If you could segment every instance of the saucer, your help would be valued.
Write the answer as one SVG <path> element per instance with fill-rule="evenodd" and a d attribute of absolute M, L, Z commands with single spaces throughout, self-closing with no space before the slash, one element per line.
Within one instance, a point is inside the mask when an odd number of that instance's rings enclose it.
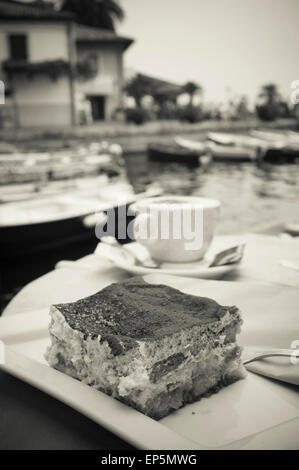
<path fill-rule="evenodd" d="M 143 275 L 155 273 L 160 274 L 165 274 L 186 277 L 209 279 L 218 279 L 222 277 L 226 274 L 238 268 L 241 263 L 237 263 L 220 266 L 210 267 L 210 265 L 214 259 L 215 254 L 218 250 L 217 236 L 211 248 L 203 259 L 197 261 L 185 263 L 179 263 L 161 262 L 158 268 L 150 268 L 134 264 L 130 262 L 130 257 L 122 253 L 115 253 L 109 258 L 112 263 L 119 268 L 133 275 Z M 125 245 L 127 250 L 138 255 L 142 255 L 146 250 L 143 246 L 136 242 Z M 101 249 L 101 242 L 95 252 L 99 255 L 104 255 Z"/>

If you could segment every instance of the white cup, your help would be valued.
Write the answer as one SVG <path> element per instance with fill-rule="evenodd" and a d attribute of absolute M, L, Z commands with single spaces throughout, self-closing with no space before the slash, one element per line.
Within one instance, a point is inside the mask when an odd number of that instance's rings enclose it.
<path fill-rule="evenodd" d="M 132 207 L 136 214 L 134 225 L 134 234 L 136 241 L 146 247 L 152 257 L 157 260 L 167 262 L 192 262 L 203 258 L 213 239 L 215 232 L 219 216 L 220 202 L 213 199 L 196 197 L 180 196 L 164 196 L 159 197 L 144 199 L 137 202 Z"/>

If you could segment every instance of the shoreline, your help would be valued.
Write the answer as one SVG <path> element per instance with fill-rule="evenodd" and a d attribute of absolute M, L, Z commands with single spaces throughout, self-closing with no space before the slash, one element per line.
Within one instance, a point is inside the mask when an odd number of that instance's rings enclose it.
<path fill-rule="evenodd" d="M 114 143 L 121 145 L 125 153 L 133 153 L 144 152 L 150 143 L 170 143 L 175 135 L 179 135 L 196 139 L 204 138 L 208 132 L 224 132 L 245 133 L 255 129 L 280 130 L 298 130 L 298 122 L 294 119 L 283 119 L 272 122 L 266 122 L 255 119 L 240 121 L 204 121 L 194 124 L 184 123 L 177 121 L 152 121 L 139 126 L 131 124 L 123 124 L 112 122 L 97 123 L 89 126 L 84 126 L 72 128 L 60 128 L 10 129 L 0 129 L 0 140 L 2 144 L 13 144 L 26 150 L 32 150 L 49 151 L 64 148 L 71 148 L 79 144 L 86 144 L 103 140 L 108 140 Z"/>

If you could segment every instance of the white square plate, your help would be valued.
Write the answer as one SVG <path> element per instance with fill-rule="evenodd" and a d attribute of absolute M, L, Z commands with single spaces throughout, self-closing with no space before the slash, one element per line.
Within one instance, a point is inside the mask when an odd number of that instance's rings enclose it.
<path fill-rule="evenodd" d="M 249 372 L 247 378 L 223 389 L 217 394 L 186 406 L 158 422 L 153 420 L 112 398 L 83 384 L 78 381 L 47 366 L 43 356 L 49 340 L 47 328 L 48 320 L 47 310 L 26 313 L 0 319 L 0 335 L 6 346 L 6 357 L 4 370 L 48 393 L 94 420 L 138 448 L 147 449 L 261 449 L 265 448 L 282 449 L 297 449 L 299 444 L 298 430 L 299 422 L 299 389 Z M 186 293 L 211 297 L 225 305 L 236 304 L 241 308 L 245 322 L 240 340 L 246 346 L 258 346 L 261 339 L 261 333 L 268 324 L 272 338 L 274 328 L 287 323 L 287 318 L 294 318 L 298 311 L 297 290 L 290 287 L 264 284 L 209 281 L 158 275 L 153 274 L 144 278 L 149 282 L 166 284 L 178 288 Z M 268 346 L 269 340 L 266 333 L 262 338 L 264 346 Z M 285 311 L 280 310 L 283 303 Z"/>

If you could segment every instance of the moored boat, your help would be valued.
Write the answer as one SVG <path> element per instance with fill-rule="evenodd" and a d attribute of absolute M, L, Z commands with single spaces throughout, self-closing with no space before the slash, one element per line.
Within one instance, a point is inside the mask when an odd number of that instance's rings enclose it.
<path fill-rule="evenodd" d="M 287 145 L 276 147 L 272 145 L 267 149 L 260 153 L 258 161 L 261 164 L 265 163 L 281 165 L 282 164 L 294 164 L 299 163 L 299 147 L 291 145 Z"/>
<path fill-rule="evenodd" d="M 204 142 L 200 141 L 196 141 L 180 137 L 181 136 L 176 136 L 174 139 L 177 145 L 181 147 L 200 154 L 205 154 L 207 150 L 207 144 Z"/>
<path fill-rule="evenodd" d="M 265 144 L 264 139 L 248 135 L 239 134 L 223 133 L 214 133 L 212 132 L 207 135 L 207 140 L 219 145 L 231 146 L 235 146 L 255 149 L 263 147 Z"/>
<path fill-rule="evenodd" d="M 215 161 L 238 162 L 246 162 L 255 161 L 260 164 L 264 162 L 277 164 L 292 163 L 297 163 L 299 160 L 299 134 L 291 131 L 286 132 L 256 131 L 252 131 L 250 136 L 236 134 L 222 133 L 209 133 L 207 137 L 209 142 L 198 142 L 185 139 L 179 139 L 180 145 L 187 148 L 200 149 L 204 144 L 210 152 Z"/>
<path fill-rule="evenodd" d="M 187 139 L 183 139 L 178 137 L 174 140 L 186 149 L 191 149 L 194 151 L 202 152 L 204 151 L 208 154 L 210 154 L 212 159 L 216 161 L 237 162 L 249 162 L 255 160 L 257 157 L 257 147 L 253 146 L 245 146 L 241 140 L 234 140 L 231 135 L 221 134 L 214 134 L 217 141 L 199 142 Z"/>
<path fill-rule="evenodd" d="M 203 152 L 187 149 L 174 144 L 151 144 L 148 148 L 148 155 L 151 160 L 156 160 L 162 162 L 175 162 L 187 165 L 200 165 L 204 160 L 206 164 L 206 159 L 201 157 L 206 157 Z"/>
<path fill-rule="evenodd" d="M 112 176 L 121 173 L 121 169 L 123 165 L 122 150 L 118 144 L 108 144 L 104 146 L 100 143 L 96 144 L 92 144 L 88 147 L 81 147 L 77 149 L 63 150 L 52 152 L 39 153 L 35 152 L 19 153 L 0 155 L 0 185 L 15 184 L 34 182 L 36 183 L 41 182 L 65 179 L 69 179 L 98 174 L 102 172 L 106 172 Z"/>
<path fill-rule="evenodd" d="M 249 138 L 246 139 L 246 136 L 235 136 L 231 134 L 222 134 L 210 133 L 208 136 L 208 141 L 206 142 L 195 141 L 178 137 L 175 139 L 178 144 L 187 149 L 191 149 L 194 151 L 202 152 L 204 151 L 212 156 L 210 157 L 216 161 L 239 162 L 247 162 L 255 160 L 257 156 L 258 143 L 257 139 Z"/>
<path fill-rule="evenodd" d="M 257 149 L 253 148 L 248 148 L 238 145 L 222 145 L 212 142 L 208 145 L 213 159 L 215 161 L 232 162 L 230 163 L 238 162 L 238 163 L 255 161 L 257 158 Z"/>
<path fill-rule="evenodd" d="M 252 135 L 262 139 L 264 139 L 265 144 L 259 155 L 259 163 L 284 164 L 292 164 L 299 163 L 299 134 L 291 131 L 286 132 L 256 131 L 252 131 Z"/>
<path fill-rule="evenodd" d="M 298 133 L 291 131 L 283 131 L 257 130 L 251 130 L 250 135 L 256 138 L 263 140 L 267 142 L 295 143 L 299 143 L 299 133 Z"/>
<path fill-rule="evenodd" d="M 116 237 L 118 237 L 118 215 L 120 208 L 125 208 L 139 197 L 154 196 L 152 192 L 136 195 L 131 185 L 121 182 L 104 184 L 97 188 L 71 192 L 67 196 L 63 195 L 43 197 L 32 200 L 0 205 L 0 278 L 2 292 L 8 292 L 53 269 L 56 263 L 62 259 L 74 259 L 91 253 L 95 248 L 98 242 L 95 232 L 96 224 L 105 224 L 108 218 L 104 215 L 114 209 L 115 218 L 114 223 Z M 125 221 L 126 225 L 131 222 L 134 216 L 128 215 Z M 119 240 L 123 242 L 130 240 L 127 238 Z"/>

